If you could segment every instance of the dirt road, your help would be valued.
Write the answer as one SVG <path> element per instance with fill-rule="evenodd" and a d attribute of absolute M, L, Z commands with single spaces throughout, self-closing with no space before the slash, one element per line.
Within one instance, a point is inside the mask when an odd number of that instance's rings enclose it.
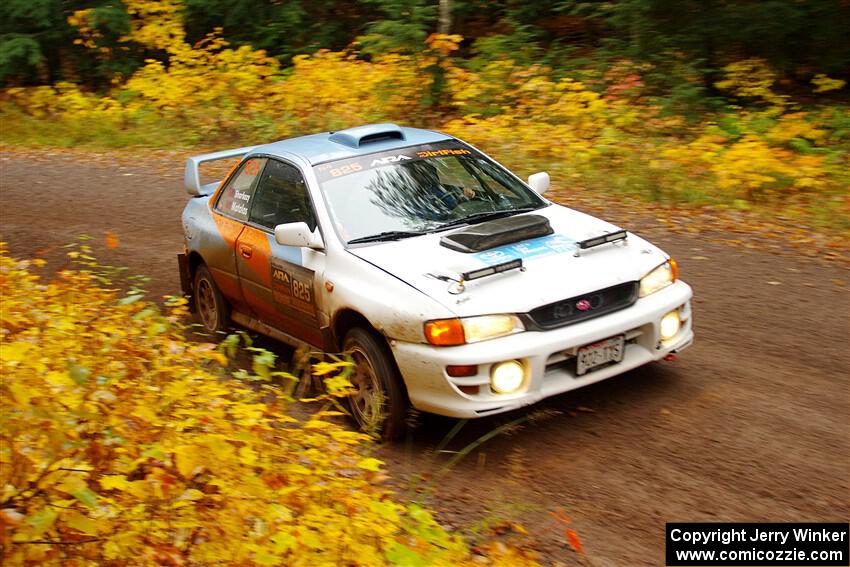
<path fill-rule="evenodd" d="M 713 236 L 674 237 L 648 223 L 628 228 L 649 237 L 678 258 L 684 278 L 695 287 L 696 343 L 675 362 L 656 364 L 546 402 L 541 407 L 559 413 L 487 442 L 439 480 L 434 473 L 448 458 L 432 451 L 453 427 L 453 421 L 429 416 L 409 443 L 379 449 L 400 489 L 428 499 L 446 525 L 483 527 L 505 516 L 524 522 L 547 562 L 559 561 L 569 565 L 617 566 L 662 565 L 665 521 L 846 521 L 850 516 L 850 347 L 848 272 L 837 266 L 825 266 L 792 254 L 778 255 L 713 244 Z M 153 296 L 179 293 L 175 256 L 181 247 L 180 213 L 187 197 L 181 188 L 182 156 L 121 158 L 91 154 L 84 159 L 59 153 L 0 154 L 0 235 L 15 256 L 45 256 L 54 268 L 63 262 L 63 245 L 84 233 L 93 236 L 101 259 L 150 277 Z M 516 413 L 469 422 L 447 448 L 456 451 L 493 429 L 527 414 Z M 563 528 L 570 527 L 580 535 L 587 555 L 577 555 L 567 544 Z M 103 245 L 106 230 L 118 236 L 119 247 L 108 251 Z"/>

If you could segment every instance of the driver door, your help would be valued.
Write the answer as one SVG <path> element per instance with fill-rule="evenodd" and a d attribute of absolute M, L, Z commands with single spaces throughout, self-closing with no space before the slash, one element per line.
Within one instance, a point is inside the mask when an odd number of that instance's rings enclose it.
<path fill-rule="evenodd" d="M 317 287 L 325 268 L 325 252 L 278 244 L 274 237 L 274 227 L 280 224 L 303 221 L 314 231 L 317 227 L 316 218 L 303 175 L 296 166 L 270 157 L 258 183 L 251 206 L 248 222 L 237 241 L 237 267 L 244 297 L 260 320 L 286 333 L 320 348 L 324 346 L 321 328 L 327 319 L 321 312 L 321 294 L 317 293 Z"/>

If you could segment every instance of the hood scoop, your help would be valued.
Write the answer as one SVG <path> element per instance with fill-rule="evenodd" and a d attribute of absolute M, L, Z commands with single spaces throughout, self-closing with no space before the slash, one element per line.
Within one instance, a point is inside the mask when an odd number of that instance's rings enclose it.
<path fill-rule="evenodd" d="M 468 227 L 460 231 L 440 237 L 440 245 L 459 252 L 468 253 L 478 252 L 529 239 L 554 234 L 548 218 L 540 215 L 517 215 L 490 221 Z"/>

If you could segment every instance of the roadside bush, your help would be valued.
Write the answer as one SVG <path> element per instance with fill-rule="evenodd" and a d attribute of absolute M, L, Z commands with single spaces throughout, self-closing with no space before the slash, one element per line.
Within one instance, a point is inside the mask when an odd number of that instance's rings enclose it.
<path fill-rule="evenodd" d="M 54 281 L 45 283 L 31 270 L 41 262 L 13 259 L 0 244 L 0 396 L 0 557 L 4 564 L 41 565 L 384 565 L 533 564 L 529 553 L 495 543 L 481 547 L 483 555 L 473 555 L 459 536 L 447 533 L 424 507 L 399 501 L 384 487 L 382 463 L 369 455 L 369 438 L 327 420 L 337 412 L 322 411 L 300 423 L 286 414 L 287 397 L 271 381 L 288 377 L 273 371 L 270 352 L 255 356 L 253 373 L 235 372 L 243 378 L 233 379 L 226 354 L 233 341 L 217 346 L 186 341 L 180 322 L 185 314 L 183 300 L 170 300 L 164 313 L 135 290 L 122 296 L 93 264 L 85 248 L 70 253 L 89 267 L 63 270 Z"/>

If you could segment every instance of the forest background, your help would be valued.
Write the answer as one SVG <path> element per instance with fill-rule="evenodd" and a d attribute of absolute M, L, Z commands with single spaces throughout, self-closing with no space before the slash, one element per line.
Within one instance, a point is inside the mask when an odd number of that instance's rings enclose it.
<path fill-rule="evenodd" d="M 93 1 L 7 0 L 0 8 L 0 108 L 6 145 L 222 148 L 380 121 L 435 128 L 465 138 L 524 174 L 547 168 L 558 186 L 574 194 L 639 200 L 711 211 L 747 211 L 752 223 L 781 221 L 810 230 L 844 233 L 848 227 L 850 121 L 847 81 L 850 74 L 850 5 L 844 0 L 695 1 L 647 0 L 547 0 L 535 2 L 463 0 L 286 1 L 238 0 Z"/>

